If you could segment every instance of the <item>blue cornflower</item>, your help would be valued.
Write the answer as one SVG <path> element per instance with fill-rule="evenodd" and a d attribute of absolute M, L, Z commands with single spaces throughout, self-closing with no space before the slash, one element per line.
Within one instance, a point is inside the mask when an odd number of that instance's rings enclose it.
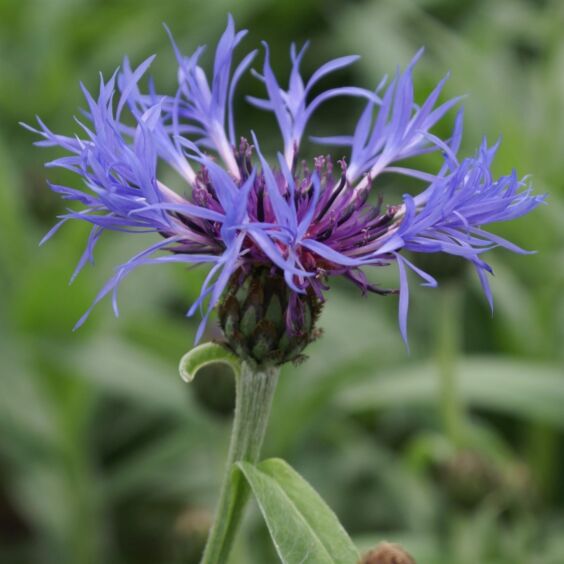
<path fill-rule="evenodd" d="M 123 278 L 139 265 L 172 262 L 211 266 L 189 316 L 200 310 L 203 319 L 196 339 L 200 338 L 208 316 L 228 292 L 230 300 L 255 271 L 278 279 L 290 297 L 283 304 L 287 333 L 297 333 L 304 322 L 304 302 L 322 304 L 329 277 L 344 276 L 366 292 L 397 293 L 368 283 L 364 270 L 369 266 L 399 265 L 399 318 L 402 335 L 407 340 L 408 270 L 414 271 L 429 287 L 438 285 L 435 279 L 408 260 L 404 253 L 442 253 L 462 257 L 474 265 L 491 304 L 487 275 L 492 271 L 481 255 L 499 245 L 520 254 L 526 251 L 484 229 L 487 224 L 517 218 L 544 202 L 514 173 L 496 179 L 489 170 L 498 145 L 489 148 L 485 141 L 473 157 L 460 160 L 457 156 L 462 136 L 462 114 L 459 110 L 451 137 L 442 141 L 430 131 L 460 101 L 459 97 L 437 105 L 446 76 L 419 107 L 414 102 L 412 72 L 422 52 L 418 53 L 403 73 L 399 70 L 388 85 L 385 80 L 373 90 L 350 86 L 328 89 L 312 97 L 312 90 L 325 76 L 357 61 L 357 56 L 340 57 L 321 66 L 306 82 L 298 69 L 308 47 L 290 49 L 292 67 L 287 90 L 280 85 L 272 69 L 266 42 L 262 70 L 253 73 L 265 86 L 266 98 L 247 97 L 248 102 L 275 115 L 284 142 L 274 164 L 267 161 L 253 132 L 252 143 L 236 136 L 233 103 L 235 87 L 258 53 L 252 50 L 234 67 L 234 52 L 247 31 L 236 32 L 231 16 L 217 47 L 211 80 L 198 63 L 204 47 L 185 57 L 171 39 L 178 63 L 178 89 L 173 96 L 157 94 L 153 84 L 143 93 L 138 85 L 154 58 L 133 69 L 127 59 L 108 81 L 101 78 L 97 99 L 83 87 L 87 108 L 79 125 L 83 134 L 73 137 L 55 134 L 38 118 L 39 128 L 27 127 L 44 138 L 37 145 L 61 147 L 67 153 L 47 166 L 66 168 L 84 179 L 82 189 L 50 184 L 52 190 L 83 205 L 80 210 L 68 210 L 43 240 L 47 240 L 69 218 L 92 223 L 91 234 L 73 277 L 93 258 L 94 247 L 104 230 L 158 233 L 159 240 L 118 267 L 92 304 L 111 292 L 117 316 L 116 290 Z M 309 120 L 322 103 L 339 95 L 365 99 L 366 105 L 351 135 L 310 139 L 315 142 L 350 147 L 350 157 L 334 163 L 329 155 L 316 157 L 310 167 L 297 158 Z M 400 203 L 386 206 L 368 197 L 382 172 L 411 176 L 425 184 L 417 196 L 405 195 Z M 435 151 L 441 152 L 444 162 L 435 175 L 400 165 L 401 160 Z M 159 180 L 159 163 L 169 165 L 185 184 L 185 194 L 178 194 Z"/>

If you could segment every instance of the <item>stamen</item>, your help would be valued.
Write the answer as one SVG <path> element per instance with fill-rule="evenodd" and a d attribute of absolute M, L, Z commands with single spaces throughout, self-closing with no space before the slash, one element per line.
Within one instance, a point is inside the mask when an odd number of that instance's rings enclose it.
<path fill-rule="evenodd" d="M 337 198 L 346 186 L 346 178 L 345 174 L 343 174 L 337 186 L 333 191 L 328 201 L 323 208 L 316 217 L 316 220 L 321 220 L 329 210 Z"/>

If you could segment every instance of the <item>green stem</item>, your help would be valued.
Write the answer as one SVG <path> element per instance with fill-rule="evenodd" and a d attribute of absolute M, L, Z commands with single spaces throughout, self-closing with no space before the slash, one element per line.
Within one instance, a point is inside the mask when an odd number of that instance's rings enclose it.
<path fill-rule="evenodd" d="M 249 495 L 248 487 L 238 472 L 233 472 L 233 464 L 240 461 L 254 463 L 258 461 L 268 422 L 272 401 L 276 387 L 279 373 L 279 368 L 271 368 L 256 372 L 246 364 L 242 362 L 240 374 L 236 378 L 236 401 L 235 414 L 227 463 L 214 523 L 210 532 L 201 562 L 201 564 L 226 564 L 234 537 L 241 519 L 244 507 Z"/>

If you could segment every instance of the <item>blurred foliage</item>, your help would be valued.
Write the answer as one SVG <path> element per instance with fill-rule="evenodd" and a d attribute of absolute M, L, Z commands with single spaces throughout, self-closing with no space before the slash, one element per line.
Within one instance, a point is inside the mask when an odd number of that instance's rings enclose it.
<path fill-rule="evenodd" d="M 363 550 L 384 539 L 402 543 L 422 564 L 558 564 L 564 561 L 564 491 L 562 487 L 564 414 L 564 179 L 564 4 L 559 0 L 379 0 L 202 1 L 190 0 L 0 0 L 0 561 L 7 564 L 58 564 L 196 562 L 209 524 L 225 453 L 234 391 L 230 374 L 211 368 L 190 387 L 180 381 L 175 364 L 192 342 L 196 322 L 183 317 L 203 274 L 175 267 L 142 270 L 125 283 L 121 292 L 122 318 L 114 319 L 107 303 L 98 306 L 83 330 L 70 331 L 114 266 L 143 244 L 134 237 L 107 236 L 98 249 L 96 269 L 87 269 L 70 289 L 67 284 L 87 234 L 83 225 L 68 226 L 41 250 L 36 245 L 63 204 L 46 189 L 43 163 L 53 154 L 31 147 L 32 137 L 17 125 L 39 114 L 54 130 L 73 131 L 72 113 L 80 104 L 79 80 L 95 89 L 97 72 L 111 73 L 126 53 L 136 63 L 155 51 L 159 56 L 154 71 L 162 89 L 174 87 L 174 58 L 160 22 L 168 22 L 184 51 L 217 38 L 231 9 L 238 24 L 251 30 L 247 44 L 269 39 L 277 68 L 288 69 L 287 50 L 290 41 L 314 40 L 305 64 L 309 70 L 334 55 L 359 52 L 363 61 L 337 78 L 370 86 L 424 45 L 428 50 L 415 75 L 420 99 L 447 70 L 453 71 L 444 96 L 467 92 L 465 152 L 472 152 L 484 133 L 490 140 L 503 133 L 496 171 L 530 173 L 537 190 L 550 193 L 548 206 L 497 231 L 539 254 L 525 257 L 494 252 L 496 313 L 492 320 L 472 274 L 458 268 L 441 290 L 414 289 L 410 325 L 412 354 L 406 355 L 397 327 L 395 298 L 371 298 L 366 301 L 347 285 L 336 284 L 322 318 L 325 336 L 312 346 L 308 363 L 285 369 L 276 399 L 265 454 L 285 457 L 321 492 Z M 246 564 L 276 561 L 256 508 L 249 513 L 233 562 Z M 319 132 L 342 133 L 354 122 L 357 106 L 329 105 L 314 125 Z M 240 104 L 240 125 L 266 133 L 275 149 L 276 132 L 268 116 Z M 372 273 L 380 283 L 395 284 L 394 271 Z M 257 91 L 256 81 L 249 77 L 240 90 Z M 385 184 L 398 195 L 407 187 Z"/>

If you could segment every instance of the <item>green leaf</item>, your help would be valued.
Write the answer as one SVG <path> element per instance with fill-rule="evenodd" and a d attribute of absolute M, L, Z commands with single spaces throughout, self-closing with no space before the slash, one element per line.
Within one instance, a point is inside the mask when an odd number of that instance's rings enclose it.
<path fill-rule="evenodd" d="M 279 459 L 269 459 L 255 466 L 249 463 L 241 462 L 237 465 L 243 473 L 253 492 L 265 520 L 279 556 L 284 564 L 298 564 L 307 562 L 309 564 L 353 564 L 358 562 L 359 555 L 357 550 L 335 515 L 309 484 L 285 462 Z"/>
<path fill-rule="evenodd" d="M 205 343 L 194 348 L 184 355 L 181 359 L 179 365 L 179 371 L 182 378 L 185 382 L 191 382 L 195 377 L 198 371 L 208 365 L 216 363 L 221 363 L 226 364 L 231 367 L 237 377 L 240 371 L 240 360 L 224 346 L 216 343 L 211 342 Z"/>

